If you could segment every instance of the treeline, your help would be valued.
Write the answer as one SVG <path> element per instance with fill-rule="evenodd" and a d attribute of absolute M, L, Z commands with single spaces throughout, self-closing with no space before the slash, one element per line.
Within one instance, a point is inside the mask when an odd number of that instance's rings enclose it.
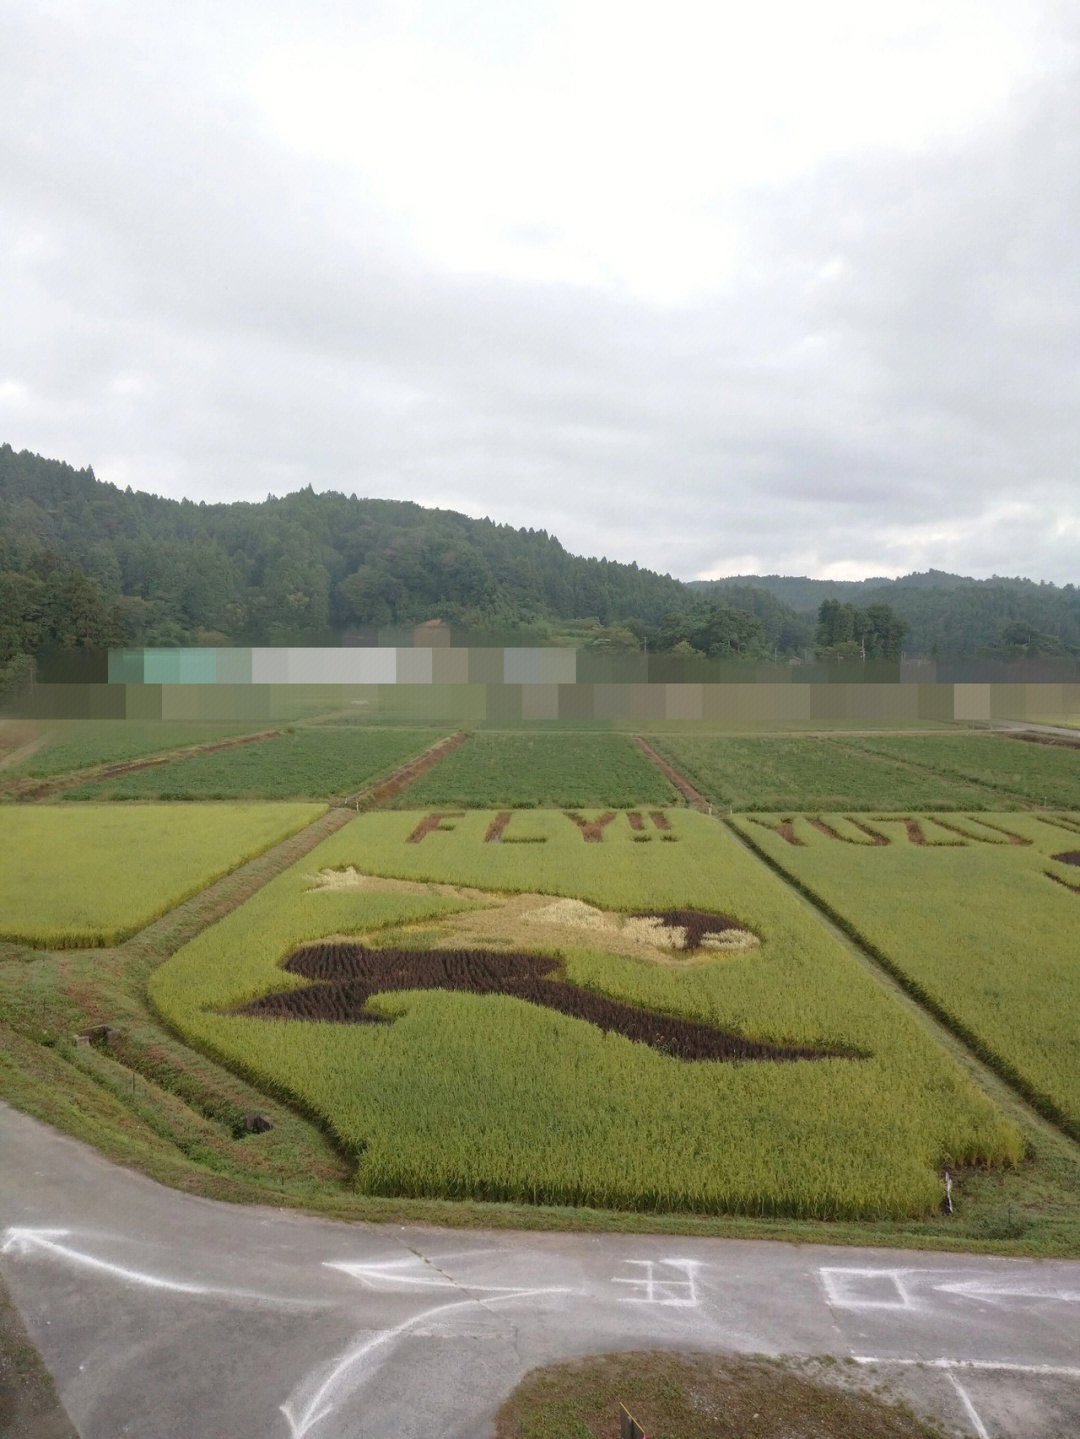
<path fill-rule="evenodd" d="M 676 649 L 713 656 L 787 656 L 803 651 L 813 634 L 763 591 L 734 605 L 701 595 L 675 579 L 630 565 L 569 555 L 546 531 L 519 529 L 410 503 L 303 490 L 259 503 L 209 504 L 170 500 L 100 482 L 92 472 L 3 446 L 0 452 L 0 673 L 11 682 L 32 673 L 34 656 L 52 646 L 296 645 L 374 642 L 377 632 L 439 617 L 461 632 L 527 644 L 566 641 L 620 648 Z"/>
<path fill-rule="evenodd" d="M 258 503 L 205 504 L 166 499 L 100 482 L 93 473 L 5 446 L 0 447 L 0 686 L 16 686 L 34 673 L 36 658 L 49 649 L 82 647 L 376 643 L 377 635 L 439 617 L 472 643 L 577 644 L 732 660 L 891 659 L 908 656 L 1080 654 L 1080 592 L 1022 580 L 975 581 L 935 572 L 898 581 L 828 582 L 772 576 L 690 584 L 636 566 L 571 555 L 544 530 L 519 529 L 415 504 L 306 489 Z"/>
<path fill-rule="evenodd" d="M 1020 578 L 995 577 L 982 581 L 938 570 L 891 580 L 821 581 L 798 577 L 768 576 L 739 577 L 713 582 L 691 582 L 691 588 L 719 603 L 742 605 L 745 597 L 764 592 L 797 612 L 802 621 L 812 625 L 824 602 L 852 605 L 865 611 L 875 606 L 886 605 L 904 626 L 903 649 L 908 656 L 951 657 L 960 655 L 1012 659 L 1059 655 L 1080 657 L 1080 591 L 1074 583 L 1062 586 Z"/>
<path fill-rule="evenodd" d="M 820 605 L 815 640 L 815 656 L 820 659 L 855 660 L 884 660 L 896 662 L 902 658 L 902 642 L 907 625 L 896 617 L 886 604 L 874 604 L 863 610 L 849 603 L 842 604 L 839 600 L 826 600 Z"/>

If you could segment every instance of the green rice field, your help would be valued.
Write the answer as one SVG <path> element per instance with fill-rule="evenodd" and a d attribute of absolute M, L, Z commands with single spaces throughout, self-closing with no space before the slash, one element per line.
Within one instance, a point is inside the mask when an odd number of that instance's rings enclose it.
<path fill-rule="evenodd" d="M 992 791 L 1000 797 L 994 808 L 1009 808 L 1016 800 L 1066 808 L 1080 807 L 1080 748 L 1067 748 L 994 735 L 938 735 L 933 736 L 845 737 L 844 743 L 859 751 L 925 767 L 949 780 L 974 783 Z"/>
<path fill-rule="evenodd" d="M 1008 813 L 912 815 L 882 819 L 879 815 L 738 815 L 732 821 L 772 862 L 818 898 L 960 1032 L 979 1053 L 1033 1098 L 1044 1111 L 1080 1138 L 1080 868 L 1053 856 L 1080 853 L 1080 816 L 1075 813 Z"/>
<path fill-rule="evenodd" d="M 1001 797 L 961 779 L 927 776 L 869 752 L 853 753 L 829 739 L 813 738 L 690 736 L 658 735 L 651 738 L 650 743 L 715 806 L 735 810 L 907 808 L 932 809 L 1002 807 Z"/>
<path fill-rule="evenodd" d="M 6 767 L 3 772 L 4 778 L 19 776 L 52 777 L 96 766 L 140 758 L 190 746 L 206 744 L 271 727 L 267 725 L 118 720 L 73 720 L 41 724 L 43 743 L 23 760 Z"/>
<path fill-rule="evenodd" d="M 513 814 L 497 844 L 488 838 L 495 815 L 479 810 L 425 825 L 426 811 L 362 814 L 166 961 L 149 979 L 155 1009 L 190 1041 L 319 1117 L 356 1161 L 356 1183 L 361 1193 L 570 1204 L 626 1209 L 838 1218 L 926 1216 L 940 1207 L 942 1165 L 1014 1163 L 1024 1147 L 1018 1131 L 796 896 L 715 820 L 674 806 L 645 828 L 616 813 L 592 842 L 566 814 L 539 809 Z M 565 896 L 617 913 L 692 907 L 720 911 L 759 938 L 757 947 L 679 962 L 615 954 L 590 932 L 562 932 L 545 946 L 542 930 L 504 936 L 504 943 L 556 956 L 566 984 L 607 1004 L 722 1028 L 760 1041 L 831 1048 L 833 1057 L 690 1062 L 587 1021 L 505 993 L 465 993 L 436 987 L 377 994 L 369 1003 L 381 1024 L 238 1015 L 236 1007 L 305 984 L 281 965 L 302 942 L 361 934 L 366 945 L 393 947 L 419 958 L 513 894 Z M 349 869 L 414 882 L 409 890 L 320 887 Z M 475 887 L 466 894 L 422 888 L 423 883 Z"/>
<path fill-rule="evenodd" d="M 356 791 L 400 765 L 436 742 L 446 731 L 410 729 L 343 729 L 319 727 L 299 730 L 253 744 L 173 761 L 126 775 L 74 787 L 65 793 L 66 800 L 137 799 L 183 800 L 249 798 L 276 799 L 344 796 Z"/>
<path fill-rule="evenodd" d="M 91 804 L 82 807 L 0 805 L 0 846 L 5 858 L 0 870 L 0 939 L 55 949 L 114 944 L 253 856 L 306 825 L 326 809 L 318 804 L 142 805 L 122 808 Z"/>
<path fill-rule="evenodd" d="M 671 804 L 679 798 L 668 782 L 627 737 L 612 733 L 577 733 L 570 735 L 540 731 L 523 733 L 479 732 L 401 794 L 398 805 L 412 807 L 428 805 L 480 808 L 496 806 L 629 806 L 641 804 Z"/>

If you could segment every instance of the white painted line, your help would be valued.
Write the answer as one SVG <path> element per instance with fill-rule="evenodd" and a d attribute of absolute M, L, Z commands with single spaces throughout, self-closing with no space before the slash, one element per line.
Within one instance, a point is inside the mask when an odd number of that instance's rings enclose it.
<path fill-rule="evenodd" d="M 429 1261 L 411 1255 L 407 1260 L 388 1261 L 384 1264 L 372 1264 L 348 1261 L 325 1261 L 322 1267 L 342 1271 L 371 1289 L 406 1287 L 416 1288 L 421 1287 L 448 1288 L 460 1291 L 503 1293 L 520 1293 L 520 1286 L 475 1284 L 464 1280 L 457 1281 L 431 1267 Z M 409 1265 L 414 1269 L 413 1273 L 402 1272 Z"/>
<path fill-rule="evenodd" d="M 100 1272 L 122 1281 L 149 1288 L 202 1297 L 224 1297 L 237 1300 L 255 1300 L 283 1307 L 317 1308 L 322 1306 L 313 1302 L 275 1296 L 244 1290 L 205 1285 L 148 1273 L 109 1262 L 56 1242 L 58 1238 L 67 1237 L 71 1231 L 11 1227 L 0 1236 L 0 1254 L 16 1253 L 21 1255 L 32 1254 L 35 1250 L 59 1257 L 73 1264 Z"/>
<path fill-rule="evenodd" d="M 697 1260 L 666 1259 L 661 1261 L 645 1260 L 624 1260 L 625 1264 L 640 1265 L 646 1270 L 642 1277 L 614 1277 L 611 1282 L 635 1287 L 643 1292 L 625 1295 L 624 1302 L 650 1303 L 672 1307 L 697 1307 L 699 1300 L 696 1284 Z M 676 1271 L 678 1277 L 674 1278 L 656 1274 L 658 1264 Z"/>
<path fill-rule="evenodd" d="M 971 1421 L 978 1439 L 990 1439 L 989 1433 L 982 1421 L 969 1396 L 953 1372 L 949 1371 L 949 1377 Z"/>
<path fill-rule="evenodd" d="M 965 1360 L 940 1357 L 931 1359 L 884 1356 L 850 1355 L 851 1361 L 861 1365 L 893 1365 L 951 1370 L 956 1369 L 970 1369 L 980 1371 L 1000 1371 L 1052 1377 L 1063 1377 L 1080 1379 L 1080 1367 L 1045 1364 L 1027 1364 L 1001 1360 Z"/>
<path fill-rule="evenodd" d="M 937 1291 L 975 1299 L 983 1299 L 989 1302 L 997 1302 L 1011 1298 L 1043 1300 L 1066 1303 L 1080 1303 L 1080 1290 L 1057 1289 L 1023 1285 L 1003 1286 L 975 1280 L 934 1286 Z"/>
<path fill-rule="evenodd" d="M 905 1270 L 892 1269 L 843 1267 L 820 1267 L 818 1271 L 829 1304 L 834 1307 L 856 1309 L 912 1310 L 916 1306 L 904 1282 Z"/>
<path fill-rule="evenodd" d="M 290 1439 L 303 1439 L 319 1422 L 333 1411 L 334 1406 L 328 1397 L 347 1371 L 379 1349 L 393 1342 L 402 1335 L 437 1316 L 470 1307 L 484 1307 L 518 1298 L 526 1298 L 552 1294 L 566 1294 L 576 1292 L 567 1288 L 539 1288 L 519 1290 L 489 1299 L 469 1299 L 431 1307 L 387 1330 L 382 1331 L 341 1355 L 331 1368 L 327 1376 L 317 1387 L 301 1413 L 296 1415 L 290 1402 L 278 1406 L 289 1428 Z"/>

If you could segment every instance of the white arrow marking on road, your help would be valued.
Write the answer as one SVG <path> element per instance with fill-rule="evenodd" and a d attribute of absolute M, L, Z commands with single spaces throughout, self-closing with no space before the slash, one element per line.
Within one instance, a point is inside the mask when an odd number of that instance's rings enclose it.
<path fill-rule="evenodd" d="M 954 1294 L 967 1298 L 982 1299 L 991 1303 L 998 1303 L 1013 1298 L 1037 1299 L 1067 1303 L 1080 1303 L 1080 1290 L 1070 1290 L 1062 1288 L 1042 1288 L 1031 1285 L 997 1285 L 983 1281 L 972 1280 L 933 1286 L 938 1292 Z"/>
<path fill-rule="evenodd" d="M 212 1292 L 204 1286 L 164 1278 L 133 1270 L 101 1260 L 56 1242 L 58 1238 L 68 1237 L 69 1230 L 51 1230 L 13 1227 L 5 1231 L 0 1246 L 0 1253 L 16 1252 L 24 1255 L 38 1249 L 57 1255 L 73 1263 L 113 1275 L 119 1278 L 148 1287 L 202 1295 Z"/>
<path fill-rule="evenodd" d="M 279 1406 L 288 1426 L 291 1439 L 302 1439 L 333 1410 L 333 1404 L 327 1402 L 327 1397 L 347 1370 L 405 1333 L 433 1317 L 470 1307 L 482 1307 L 515 1299 L 576 1292 L 565 1287 L 553 1288 L 521 1289 L 489 1299 L 469 1299 L 431 1307 L 390 1329 L 379 1333 L 343 1354 L 334 1364 L 326 1378 L 317 1388 L 301 1414 L 295 1416 L 289 1403 Z"/>
<path fill-rule="evenodd" d="M 37 1229 L 14 1226 L 4 1231 L 0 1244 L 0 1254 L 17 1253 L 25 1253 L 32 1249 L 36 1243 L 49 1239 L 65 1237 L 71 1232 L 65 1229 Z"/>
<path fill-rule="evenodd" d="M 371 1262 L 357 1261 L 325 1261 L 323 1267 L 340 1270 L 373 1289 L 384 1287 L 436 1287 L 479 1292 L 508 1293 L 520 1293 L 520 1286 L 475 1284 L 467 1281 L 456 1281 L 432 1266 L 436 1262 L 417 1255 L 410 1255 L 401 1259 Z M 439 1257 L 438 1263 L 450 1262 L 478 1254 L 490 1254 L 490 1250 L 477 1250 Z"/>
<path fill-rule="evenodd" d="M 205 1297 L 210 1296 L 263 1301 L 279 1306 L 322 1307 L 311 1302 L 278 1297 L 249 1291 L 208 1286 L 146 1273 L 108 1262 L 55 1241 L 70 1235 L 70 1230 L 9 1227 L 0 1238 L 0 1254 L 16 1253 L 24 1255 L 38 1251 L 57 1256 L 71 1263 L 113 1276 L 118 1279 L 150 1288 Z"/>

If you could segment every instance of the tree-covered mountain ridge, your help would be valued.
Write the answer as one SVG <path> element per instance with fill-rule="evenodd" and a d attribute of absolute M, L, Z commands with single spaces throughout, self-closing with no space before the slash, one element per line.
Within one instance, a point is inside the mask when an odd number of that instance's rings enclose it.
<path fill-rule="evenodd" d="M 371 643 L 379 631 L 439 617 L 480 643 L 485 634 L 508 643 L 585 643 L 732 658 L 809 658 L 821 643 L 821 601 L 840 600 L 857 618 L 885 605 L 907 626 L 902 640 L 906 653 L 1080 653 L 1080 598 L 1074 588 L 934 574 L 897 581 L 828 582 L 770 576 L 688 584 L 634 565 L 571 555 L 546 531 L 512 527 L 418 504 L 308 489 L 258 502 L 197 503 L 117 488 L 67 464 L 1 445 L 0 450 L 0 667 L 31 672 L 33 657 L 48 647 Z"/>
<path fill-rule="evenodd" d="M 885 604 L 905 626 L 904 649 L 910 655 L 937 656 L 982 655 L 1012 658 L 1080 654 L 1080 590 L 1073 584 L 1061 585 L 1019 577 L 994 576 L 985 580 L 933 569 L 892 579 L 878 577 L 855 581 L 825 580 L 775 575 L 736 576 L 714 581 L 689 581 L 691 590 L 716 602 L 739 605 L 743 595 L 767 594 L 804 617 L 818 616 L 823 603 L 852 604 L 864 609 Z"/>
<path fill-rule="evenodd" d="M 811 642 L 811 632 L 767 595 L 747 597 L 739 607 L 719 605 L 674 578 L 629 564 L 571 555 L 545 530 L 520 529 L 414 503 L 307 489 L 261 502 L 193 503 L 118 488 L 68 464 L 0 447 L 0 667 L 19 661 L 18 674 L 33 673 L 32 658 L 51 648 L 192 645 L 315 645 L 376 642 L 377 635 L 439 617 L 474 643 L 584 643 L 631 649 L 674 649 L 721 658 L 789 654 Z M 752 613 L 751 599 L 765 602 L 768 622 Z"/>

